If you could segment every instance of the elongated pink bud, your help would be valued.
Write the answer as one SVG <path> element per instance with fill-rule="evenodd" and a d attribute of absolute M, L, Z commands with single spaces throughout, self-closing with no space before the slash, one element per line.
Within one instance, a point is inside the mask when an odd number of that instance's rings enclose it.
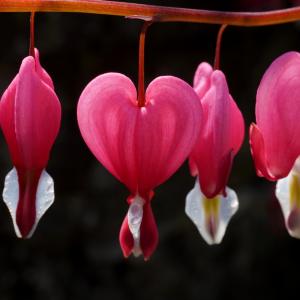
<path fill-rule="evenodd" d="M 211 198 L 219 194 L 224 192 L 232 164 L 232 160 L 238 151 L 242 143 L 244 135 L 244 121 L 241 113 L 230 95 L 224 74 L 220 70 L 213 71 L 211 66 L 206 63 L 201 63 L 196 72 L 194 82 L 194 87 L 202 104 L 204 115 L 203 129 L 193 150 L 190 156 L 191 171 L 194 176 L 199 174 L 200 185 L 203 193 L 206 197 Z"/>
<path fill-rule="evenodd" d="M 50 77 L 40 65 L 38 51 L 35 49 L 35 57 L 27 56 L 22 63 L 19 72 L 7 89 L 2 97 L 0 105 L 0 117 L 1 125 L 15 169 L 10 172 L 7 177 L 5 183 L 3 198 L 10 211 L 13 221 L 16 233 L 19 237 L 30 237 L 41 217 L 52 203 L 54 199 L 53 183 L 52 179 L 44 170 L 47 164 L 49 158 L 49 154 L 59 129 L 61 116 L 61 109 L 59 101 L 54 91 L 52 81 Z"/>
<path fill-rule="evenodd" d="M 244 123 L 242 115 L 229 92 L 225 76 L 221 71 L 217 70 L 214 71 L 210 65 L 206 63 L 201 63 L 196 71 L 194 79 L 194 88 L 198 96 L 198 101 L 202 104 L 204 118 L 202 130 L 192 151 L 189 159 L 191 174 L 197 177 L 195 185 L 186 198 L 186 212 L 189 217 L 197 227 L 200 233 L 209 244 L 220 243 L 225 233 L 226 227 L 233 214 L 237 211 L 238 205 L 237 197 L 234 191 L 226 187 L 234 157 L 237 153 L 242 143 L 244 136 Z"/>

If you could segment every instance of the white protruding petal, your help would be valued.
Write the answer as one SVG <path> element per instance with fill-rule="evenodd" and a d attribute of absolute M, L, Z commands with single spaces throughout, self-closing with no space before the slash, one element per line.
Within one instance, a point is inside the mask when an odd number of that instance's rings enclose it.
<path fill-rule="evenodd" d="M 291 171 L 288 176 L 284 178 L 277 181 L 275 194 L 280 204 L 283 214 L 285 221 L 286 227 L 290 235 L 295 238 L 300 238 L 300 208 L 296 204 L 292 205 L 293 201 L 291 198 L 291 188 L 292 180 L 299 180 L 299 158 L 295 164 L 293 169 Z M 294 223 L 292 227 L 290 223 Z M 294 175 L 297 177 L 293 179 Z M 296 188 L 298 187 L 293 187 Z M 296 200 L 298 199 L 293 199 Z"/>
<path fill-rule="evenodd" d="M 236 193 L 230 188 L 226 187 L 227 196 L 217 195 L 218 199 L 214 199 L 217 203 L 218 207 L 216 216 L 207 216 L 204 206 L 205 205 L 204 201 L 209 201 L 213 199 L 208 199 L 202 194 L 199 184 L 199 181 L 197 177 L 194 188 L 189 192 L 186 198 L 186 202 L 185 211 L 188 217 L 190 218 L 197 228 L 199 232 L 206 242 L 210 245 L 215 244 L 219 244 L 222 240 L 229 222 L 232 217 L 238 209 L 238 199 Z M 213 237 L 208 227 L 207 221 L 210 217 L 214 218 L 215 231 Z"/>
<path fill-rule="evenodd" d="M 44 170 L 43 170 L 40 177 L 37 189 L 36 198 L 36 219 L 33 227 L 30 232 L 26 238 L 30 238 L 34 232 L 39 221 L 44 214 L 54 201 L 54 183 L 52 177 Z M 9 211 L 12 218 L 14 228 L 16 235 L 20 238 L 22 237 L 20 231 L 16 222 L 16 214 L 18 205 L 19 197 L 19 185 L 17 172 L 14 167 L 7 175 L 5 178 L 5 181 L 3 193 L 3 200 L 7 206 Z"/>
<path fill-rule="evenodd" d="M 16 213 L 18 204 L 19 196 L 19 186 L 17 173 L 15 168 L 14 168 L 5 176 L 5 181 L 3 193 L 3 200 L 7 206 L 9 211 L 12 218 L 14 229 L 17 236 L 17 237 L 21 238 L 22 237 L 16 222 Z"/>
<path fill-rule="evenodd" d="M 144 200 L 138 196 L 136 196 L 133 200 L 129 207 L 128 212 L 128 224 L 129 228 L 134 240 L 134 247 L 132 251 L 133 255 L 137 257 L 138 256 L 142 254 L 142 251 L 140 245 L 140 227 L 142 222 L 143 216 L 143 210 Z"/>

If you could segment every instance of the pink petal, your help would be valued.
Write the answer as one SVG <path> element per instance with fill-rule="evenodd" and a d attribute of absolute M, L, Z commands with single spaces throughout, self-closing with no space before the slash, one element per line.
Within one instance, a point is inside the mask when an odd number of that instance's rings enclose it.
<path fill-rule="evenodd" d="M 134 245 L 134 240 L 131 232 L 128 225 L 128 216 L 127 214 L 122 223 L 121 228 L 119 235 L 119 240 L 122 251 L 125 258 L 129 257 L 131 255 Z"/>
<path fill-rule="evenodd" d="M 263 167 L 268 169 L 268 173 L 274 178 L 279 178 L 286 177 L 300 153 L 300 124 L 299 120 L 300 110 L 300 54 L 296 52 L 288 52 L 276 59 L 271 65 L 265 73 L 258 88 L 256 102 L 256 114 L 257 126 L 263 138 L 265 151 L 266 161 L 269 163 Z M 255 139 L 251 142 L 254 146 Z"/>
<path fill-rule="evenodd" d="M 264 139 L 259 129 L 256 125 L 257 124 L 252 123 L 250 127 L 249 135 L 250 141 L 250 145 L 252 156 L 253 157 L 256 170 L 258 176 L 267 178 L 268 179 L 272 181 L 277 179 L 276 178 L 275 179 L 271 173 L 270 175 L 268 168 L 268 164 L 266 160 L 266 155 L 265 150 Z"/>
<path fill-rule="evenodd" d="M 156 224 L 151 207 L 149 202 L 147 202 L 144 206 L 144 211 L 143 220 L 141 226 L 141 249 L 142 249 L 145 260 L 148 260 L 156 248 L 158 243 L 158 233 Z"/>
<path fill-rule="evenodd" d="M 6 141 L 8 146 L 12 161 L 14 165 L 21 165 L 21 159 L 19 151 L 19 147 L 16 139 L 15 126 L 15 98 L 18 81 L 19 76 L 17 75 L 9 86 L 4 93 L 1 99 L 0 106 L 0 113 L 1 127 Z"/>
<path fill-rule="evenodd" d="M 23 61 L 18 75 L 17 75 L 3 95 L 1 100 L 0 111 L 1 124 L 3 132 L 7 142 L 14 165 L 27 168 L 44 168 L 47 164 L 49 152 L 55 139 L 59 129 L 60 123 L 61 110 L 59 101 L 53 90 L 39 77 L 35 70 L 35 60 L 31 57 L 26 57 Z"/>
<path fill-rule="evenodd" d="M 35 60 L 36 66 L 35 64 L 36 70 L 36 71 L 41 80 L 45 83 L 53 90 L 54 90 L 54 87 L 53 82 L 51 78 L 48 73 L 44 70 L 40 64 L 39 57 L 39 53 L 38 49 L 35 48 Z"/>
<path fill-rule="evenodd" d="M 32 57 L 28 57 L 23 60 L 20 70 L 18 83 L 15 98 L 15 129 L 16 137 L 22 159 L 23 166 L 27 168 L 44 168 L 48 161 L 49 153 L 59 130 L 61 114 L 61 110 L 59 100 L 54 92 L 38 75 L 35 70 L 35 61 Z"/>
<path fill-rule="evenodd" d="M 165 181 L 177 170 L 190 153 L 199 135 L 202 116 L 202 109 L 196 95 L 191 87 L 183 81 L 177 78 L 169 76 L 155 78 L 147 88 L 146 95 L 147 105 L 144 113 L 142 107 L 139 122 L 139 129 L 137 132 L 138 147 L 144 153 L 139 158 L 139 185 L 144 187 L 145 190 L 149 190 Z"/>
<path fill-rule="evenodd" d="M 130 79 L 121 74 L 113 73 L 109 73 L 100 76 L 91 81 L 84 90 L 79 100 L 77 112 L 78 120 L 81 133 L 86 143 L 92 152 L 96 157 L 114 176 L 127 185 L 134 195 L 137 187 L 136 153 L 134 136 L 137 122 L 137 114 L 140 112 L 135 103 L 136 99 L 136 90 Z"/>
<path fill-rule="evenodd" d="M 85 89 L 80 98 L 78 106 L 78 122 L 83 137 L 90 149 L 100 162 L 116 177 L 127 186 L 133 195 L 138 194 L 146 198 L 151 190 L 167 179 L 176 171 L 186 158 L 196 140 L 200 130 L 202 110 L 196 94 L 190 86 L 180 79 L 168 76 L 157 78 L 151 82 L 146 91 L 146 106 L 141 108 L 137 106 L 136 91 L 132 82 L 125 75 L 114 73 L 108 73 L 95 78 Z"/>
<path fill-rule="evenodd" d="M 222 72 L 217 70 L 210 74 L 210 84 L 205 94 L 201 99 L 204 115 L 204 125 L 200 136 L 191 154 L 190 158 L 197 166 L 201 188 L 206 197 L 211 198 L 224 191 L 230 171 L 234 155 L 238 152 L 244 137 L 244 123 L 242 115 L 229 93 L 225 77 Z M 195 170 L 192 172 L 195 174 Z"/>
<path fill-rule="evenodd" d="M 199 98 L 201 99 L 210 87 L 211 85 L 211 76 L 213 72 L 213 69 L 209 63 L 203 62 L 198 67 L 195 73 L 194 79 L 193 82 L 194 89 L 196 92 Z"/>

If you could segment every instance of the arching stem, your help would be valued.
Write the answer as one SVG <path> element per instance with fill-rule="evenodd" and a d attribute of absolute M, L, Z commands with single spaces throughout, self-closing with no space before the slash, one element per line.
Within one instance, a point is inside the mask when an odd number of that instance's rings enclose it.
<path fill-rule="evenodd" d="M 144 76 L 144 63 L 145 43 L 145 38 L 147 30 L 149 27 L 153 22 L 154 21 L 145 21 L 143 24 L 140 34 L 139 39 L 139 53 L 138 57 L 139 61 L 138 68 L 138 106 L 141 107 L 145 106 L 145 97 Z"/>
<path fill-rule="evenodd" d="M 224 24 L 242 26 L 259 26 L 281 24 L 300 20 L 300 6 L 287 9 L 277 10 L 262 12 L 234 12 L 214 11 L 195 9 L 190 9 L 175 7 L 159 6 L 116 1 L 102 0 L 0 0 L 0 12 L 62 12 L 85 13 L 110 15 L 132 17 L 143 19 L 148 18 L 154 18 L 159 22 L 189 22 L 213 24 Z"/>
<path fill-rule="evenodd" d="M 214 68 L 216 70 L 220 68 L 220 55 L 222 39 L 223 33 L 225 29 L 227 26 L 227 24 L 223 24 L 220 28 L 218 32 L 217 40 L 216 45 L 215 53 Z"/>
<path fill-rule="evenodd" d="M 31 12 L 30 19 L 30 37 L 29 54 L 30 56 L 35 57 L 34 49 L 35 47 L 34 29 L 35 12 Z"/>

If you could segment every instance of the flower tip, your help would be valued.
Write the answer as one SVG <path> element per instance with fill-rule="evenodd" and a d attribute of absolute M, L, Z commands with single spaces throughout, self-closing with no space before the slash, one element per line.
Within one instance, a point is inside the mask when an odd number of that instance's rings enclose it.
<path fill-rule="evenodd" d="M 32 201 L 32 197 L 24 197 L 20 198 L 20 196 L 24 191 L 20 193 L 19 180 L 17 171 L 14 167 L 7 175 L 5 179 L 5 183 L 3 193 L 3 200 L 8 208 L 12 219 L 15 232 L 18 238 L 28 239 L 32 236 L 41 218 L 52 204 L 54 201 L 54 182 L 50 175 L 44 170 L 42 172 L 38 180 L 38 185 L 34 187 L 34 184 L 30 184 L 30 182 L 26 182 L 23 188 L 30 190 L 36 190 L 34 202 Z M 22 182 L 24 178 L 20 179 Z"/>
<path fill-rule="evenodd" d="M 157 229 L 150 204 L 148 202 L 144 204 L 144 200 L 138 196 L 135 196 L 131 202 L 128 212 L 122 224 L 119 237 L 120 244 L 124 257 L 128 257 L 132 254 L 136 257 L 143 255 L 144 259 L 148 260 L 155 250 L 157 246 L 158 242 L 158 234 Z"/>
<path fill-rule="evenodd" d="M 193 86 L 199 98 L 202 98 L 206 92 L 209 88 L 211 83 L 210 80 L 212 72 L 213 74 L 213 69 L 211 65 L 205 62 L 202 62 L 197 68 L 197 69 L 195 73 L 193 82 Z"/>
<path fill-rule="evenodd" d="M 232 189 L 226 188 L 226 197 L 219 195 L 213 198 L 207 198 L 200 189 L 199 181 L 197 177 L 195 186 L 193 190 L 191 190 L 187 196 L 186 201 L 185 211 L 187 215 L 192 221 L 194 223 L 203 239 L 210 245 L 219 244 L 222 240 L 229 222 L 238 209 L 238 199 L 236 193 Z"/>

